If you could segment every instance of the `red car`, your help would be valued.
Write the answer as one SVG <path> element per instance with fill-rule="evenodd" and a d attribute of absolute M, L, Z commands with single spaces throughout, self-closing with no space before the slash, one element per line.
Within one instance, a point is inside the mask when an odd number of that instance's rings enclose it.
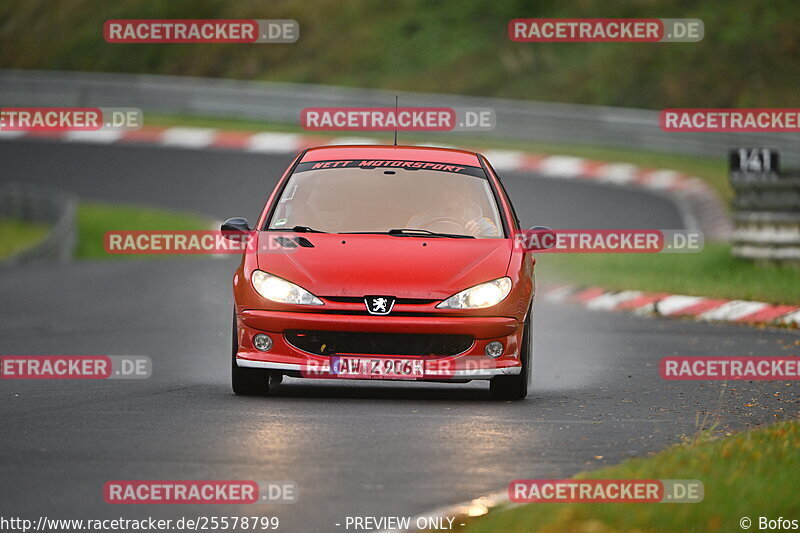
<path fill-rule="evenodd" d="M 236 394 L 264 394 L 285 376 L 328 379 L 394 379 L 463 382 L 489 379 L 492 398 L 515 401 L 526 397 L 532 362 L 531 316 L 534 291 L 534 259 L 514 242 L 521 228 L 509 198 L 489 162 L 481 154 L 453 149 L 397 146 L 327 146 L 307 149 L 294 160 L 272 192 L 254 228 L 243 218 L 228 219 L 221 228 L 225 234 L 248 234 L 259 246 L 245 255 L 233 278 L 235 304 L 233 317 L 232 386 Z"/>

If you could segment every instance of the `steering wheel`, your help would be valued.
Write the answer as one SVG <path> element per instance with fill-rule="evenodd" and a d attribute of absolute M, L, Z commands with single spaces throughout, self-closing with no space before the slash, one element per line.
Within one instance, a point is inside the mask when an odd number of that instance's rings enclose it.
<path fill-rule="evenodd" d="M 444 216 L 439 216 L 427 220 L 420 225 L 426 229 L 432 226 L 439 225 L 439 227 L 443 226 L 455 226 L 455 230 L 443 229 L 438 229 L 435 231 L 440 231 L 446 233 L 461 232 L 462 234 L 466 227 L 456 218 Z"/>

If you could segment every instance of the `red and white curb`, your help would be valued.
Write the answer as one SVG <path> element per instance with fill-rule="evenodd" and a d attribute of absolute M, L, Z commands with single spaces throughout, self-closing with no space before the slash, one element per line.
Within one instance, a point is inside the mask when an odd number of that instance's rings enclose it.
<path fill-rule="evenodd" d="M 572 303 L 581 305 L 591 310 L 614 311 L 627 311 L 645 315 L 651 314 L 669 317 L 687 317 L 699 321 L 713 321 L 746 324 L 778 325 L 800 327 L 800 307 L 793 305 L 777 305 L 754 301 L 719 299 L 663 293 L 651 293 L 633 290 L 613 291 L 600 287 L 581 287 L 566 285 L 549 288 L 545 288 L 542 292 L 545 300 L 557 303 Z"/>
<path fill-rule="evenodd" d="M 674 170 L 645 168 L 625 163 L 611 163 L 568 156 L 546 155 L 510 150 L 484 150 L 484 154 L 498 172 L 534 172 L 547 179 L 586 180 L 602 184 L 638 188 L 669 197 L 682 212 L 688 229 L 700 229 L 708 240 L 727 239 L 733 230 L 726 211 L 713 189 L 701 179 Z M 123 131 L 72 132 L 0 132 L 0 140 L 24 137 L 59 139 L 67 142 L 104 144 L 123 143 L 135 143 L 166 146 L 187 149 L 220 149 L 273 154 L 292 154 L 311 146 L 351 144 L 378 144 L 377 139 L 354 137 L 332 137 L 274 132 L 253 132 L 190 127 L 145 127 L 139 130 Z"/>

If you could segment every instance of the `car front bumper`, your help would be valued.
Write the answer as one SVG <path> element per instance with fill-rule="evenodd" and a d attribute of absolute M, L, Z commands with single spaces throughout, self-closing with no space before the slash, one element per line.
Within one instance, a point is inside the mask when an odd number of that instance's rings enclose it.
<path fill-rule="evenodd" d="M 336 378 L 329 374 L 331 356 L 312 353 L 300 349 L 289 342 L 284 334 L 286 331 L 299 330 L 364 333 L 405 333 L 439 335 L 469 335 L 474 339 L 466 350 L 454 355 L 401 355 L 390 353 L 349 353 L 345 355 L 366 358 L 393 358 L 407 360 L 422 360 L 425 367 L 425 376 L 412 378 L 368 378 L 373 379 L 461 380 L 488 379 L 502 375 L 516 375 L 520 373 L 519 346 L 522 336 L 522 324 L 513 317 L 440 316 L 433 315 L 417 316 L 376 316 L 328 313 L 244 310 L 237 317 L 238 350 L 236 360 L 239 367 L 268 369 L 305 377 Z M 256 350 L 252 342 L 253 335 L 264 332 L 274 341 L 271 349 L 265 352 Z M 485 356 L 484 348 L 491 341 L 500 341 L 504 347 L 504 354 L 497 358 Z"/>

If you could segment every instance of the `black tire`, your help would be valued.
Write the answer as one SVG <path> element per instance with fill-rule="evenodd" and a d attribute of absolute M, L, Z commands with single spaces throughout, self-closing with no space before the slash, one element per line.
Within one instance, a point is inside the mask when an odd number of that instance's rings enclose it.
<path fill-rule="evenodd" d="M 239 367 L 236 362 L 236 356 L 238 349 L 238 340 L 235 313 L 233 318 L 232 339 L 231 374 L 232 389 L 235 394 L 251 396 L 260 395 L 266 395 L 269 391 L 269 372 L 265 369 Z"/>
<path fill-rule="evenodd" d="M 520 352 L 520 357 L 522 364 L 520 375 L 502 376 L 495 377 L 490 380 L 490 395 L 493 400 L 504 401 L 516 401 L 525 399 L 527 395 L 531 372 L 532 362 L 532 341 L 531 322 L 532 308 L 528 313 L 524 325 L 523 335 Z"/>

